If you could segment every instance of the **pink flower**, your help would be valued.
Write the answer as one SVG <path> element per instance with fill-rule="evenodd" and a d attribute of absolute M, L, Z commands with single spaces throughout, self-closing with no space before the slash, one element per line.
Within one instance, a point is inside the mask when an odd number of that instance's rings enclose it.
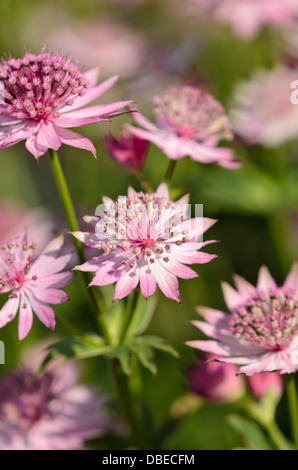
<path fill-rule="evenodd" d="M 74 236 L 88 246 L 103 250 L 102 254 L 75 268 L 84 271 L 95 272 L 95 276 L 90 285 L 104 286 L 116 282 L 114 300 L 123 298 L 130 294 L 140 282 L 141 291 L 145 299 L 154 294 L 157 284 L 166 297 L 180 302 L 180 297 L 177 277 L 188 279 L 198 277 L 197 273 L 184 264 L 207 263 L 216 256 L 199 251 L 204 246 L 214 241 L 203 242 L 198 240 L 206 230 L 214 224 L 214 220 L 200 217 L 185 220 L 188 199 L 184 198 L 177 202 L 170 201 L 167 186 L 163 183 L 155 193 L 144 194 L 130 190 L 128 196 L 119 197 L 117 203 L 105 197 L 101 218 L 88 218 L 96 233 L 75 232 Z"/>
<path fill-rule="evenodd" d="M 114 116 L 121 114 L 119 110 L 132 102 L 128 101 L 121 101 L 106 105 L 99 105 L 78 110 L 97 98 L 112 87 L 119 77 L 115 76 L 96 86 L 99 72 L 96 68 L 82 74 L 71 60 L 45 53 L 37 55 L 27 53 L 20 59 L 11 59 L 7 61 L 2 61 L 0 68 L 0 79 L 4 87 L 4 100 L 0 106 L 0 124 L 2 128 L 0 132 L 0 150 L 9 147 L 22 140 L 26 140 L 26 147 L 37 159 L 49 149 L 58 150 L 63 143 L 71 146 L 88 150 L 96 156 L 96 151 L 91 141 L 83 136 L 68 129 L 97 122 L 108 121 Z"/>
<path fill-rule="evenodd" d="M 62 22 L 55 25 L 55 29 L 43 36 L 43 40 L 61 51 L 72 55 L 88 67 L 94 67 L 100 64 L 102 70 L 105 75 L 117 73 L 126 78 L 133 77 L 142 67 L 148 52 L 148 43 L 144 36 L 140 34 L 123 21 L 116 20 L 115 17 L 111 18 L 101 17 L 101 19 L 92 19 L 86 22 L 81 18 L 77 21 L 66 23 L 64 17 Z M 54 26 L 51 21 L 50 27 Z"/>
<path fill-rule="evenodd" d="M 134 113 L 134 119 L 143 129 L 127 125 L 128 130 L 137 137 L 147 140 L 161 148 L 168 158 L 175 160 L 188 156 L 192 159 L 204 163 L 215 163 L 228 168 L 234 168 L 240 165 L 233 160 L 233 153 L 231 149 L 217 147 L 218 142 L 223 138 L 231 139 L 230 126 L 221 104 L 210 95 L 202 93 L 199 89 L 191 87 L 171 88 L 163 97 L 157 97 L 153 100 L 155 105 L 154 112 L 156 124 L 150 123 L 145 117 L 138 113 Z"/>
<path fill-rule="evenodd" d="M 217 357 L 211 354 L 206 354 L 198 360 L 198 363 L 188 369 L 188 374 L 190 383 L 190 387 L 193 392 L 202 397 L 213 401 L 226 402 L 232 401 L 240 397 L 244 391 L 244 385 L 242 377 L 236 376 L 237 368 L 231 364 L 223 364 L 219 362 L 211 361 Z"/>
<path fill-rule="evenodd" d="M 297 139 L 298 117 L 298 105 L 291 102 L 291 95 L 293 91 L 290 84 L 297 79 L 297 71 L 279 65 L 276 69 L 268 71 L 264 70 L 258 71 L 251 80 L 240 84 L 235 90 L 231 115 L 231 119 L 233 131 L 249 144 L 261 144 L 268 147 L 275 147 L 292 139 Z"/>
<path fill-rule="evenodd" d="M 73 276 L 71 272 L 61 272 L 65 267 L 71 258 L 71 254 L 64 255 L 59 257 L 59 252 L 63 244 L 63 235 L 51 241 L 38 258 L 34 261 L 33 256 L 35 245 L 27 240 L 26 234 L 21 240 L 17 238 L 2 249 L 0 260 L 0 294 L 10 293 L 9 298 L 0 311 L 0 328 L 4 326 L 9 322 L 13 320 L 19 310 L 19 319 L 18 330 L 19 340 L 25 339 L 31 329 L 33 321 L 33 311 L 42 323 L 53 331 L 55 327 L 55 316 L 53 311 L 48 304 L 61 304 L 66 302 L 68 298 L 65 292 L 57 289 L 70 283 Z"/>
<path fill-rule="evenodd" d="M 231 312 L 231 316 L 221 311 L 202 307 L 197 309 L 206 322 L 196 321 L 192 323 L 213 340 L 209 341 L 191 341 L 187 344 L 200 350 L 221 356 L 220 361 L 228 363 L 242 365 L 238 371 L 249 376 L 263 372 L 277 371 L 281 374 L 297 372 L 298 363 L 298 263 L 294 265 L 282 287 L 278 287 L 265 266 L 260 269 L 257 286 L 255 287 L 240 276 L 235 276 L 235 282 L 238 290 L 233 289 L 230 285 L 223 283 L 223 291 L 226 303 Z"/>
<path fill-rule="evenodd" d="M 248 387 L 251 392 L 255 397 L 259 399 L 263 397 L 271 388 L 277 396 L 277 397 L 281 397 L 283 390 L 283 382 L 279 374 L 270 372 L 266 372 L 264 373 L 256 374 L 250 377 L 248 377 L 247 381 Z"/>
<path fill-rule="evenodd" d="M 136 172 L 140 171 L 143 166 L 148 146 L 148 142 L 131 134 L 124 130 L 122 130 L 120 135 L 120 139 L 118 140 L 112 136 L 108 136 L 105 141 L 106 150 L 111 157 L 117 162 L 132 172 Z"/>
<path fill-rule="evenodd" d="M 216 19 L 231 26 L 235 34 L 244 39 L 250 39 L 257 35 L 264 26 L 282 26 L 291 24 L 298 12 L 298 5 L 296 0 L 206 0 L 189 0 L 193 3 L 196 4 L 206 12 Z"/>
<path fill-rule="evenodd" d="M 84 441 L 93 438 L 98 437 L 108 430 L 112 429 L 113 420 L 104 408 L 106 400 L 103 396 L 96 396 L 92 390 L 84 386 L 76 385 L 77 375 L 77 370 L 74 364 L 70 362 L 62 365 L 55 362 L 55 367 L 51 364 L 40 373 L 35 373 L 29 369 L 18 370 L 3 378 L 0 384 L 0 450 L 84 450 Z"/>

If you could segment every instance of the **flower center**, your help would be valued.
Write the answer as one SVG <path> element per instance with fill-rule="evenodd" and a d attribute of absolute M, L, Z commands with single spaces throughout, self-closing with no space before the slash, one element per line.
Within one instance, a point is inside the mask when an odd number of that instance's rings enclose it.
<path fill-rule="evenodd" d="M 0 272 L 0 293 L 19 290 L 27 280 L 27 276 L 31 268 L 33 261 L 33 255 L 36 245 L 27 241 L 26 235 L 22 240 L 16 239 L 3 247 L 0 253 L 1 257 Z"/>
<path fill-rule="evenodd" d="M 250 301 L 248 305 L 239 307 L 232 313 L 231 324 L 231 331 L 236 338 L 241 339 L 251 344 L 260 346 L 270 350 L 282 350 L 289 347 L 294 337 L 298 331 L 298 300 L 297 296 L 281 293 L 273 295 L 261 295 L 257 298 Z"/>
<path fill-rule="evenodd" d="M 37 376 L 28 371 L 17 371 L 6 378 L 0 385 L 0 421 L 4 423 L 9 423 L 9 428 L 15 432 L 20 433 L 26 432 L 34 424 L 39 421 L 44 417 L 50 415 L 49 404 L 54 397 L 50 390 L 53 379 L 52 374 L 46 373 L 41 376 Z"/>
<path fill-rule="evenodd" d="M 227 138 L 231 138 L 230 126 L 222 105 L 214 99 L 211 95 L 203 93 L 198 89 L 191 87 L 184 87 L 180 88 L 173 88 L 166 94 L 162 97 L 155 97 L 154 101 L 155 105 L 154 113 L 157 123 L 166 130 L 174 130 L 178 136 L 198 140 L 203 140 L 215 134 Z"/>
<path fill-rule="evenodd" d="M 26 53 L 21 59 L 11 59 L 5 62 L 0 65 L 0 79 L 4 86 L 4 103 L 1 107 L 1 114 L 19 119 L 33 119 L 39 121 L 59 117 L 59 110 L 65 106 L 71 106 L 77 96 L 83 96 L 88 85 L 88 81 L 78 70 L 77 66 L 69 59 L 64 58 L 46 53 L 35 55 Z"/>

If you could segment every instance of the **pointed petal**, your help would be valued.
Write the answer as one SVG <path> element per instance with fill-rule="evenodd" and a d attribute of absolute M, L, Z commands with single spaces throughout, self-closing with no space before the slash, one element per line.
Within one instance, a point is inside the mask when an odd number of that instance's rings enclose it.
<path fill-rule="evenodd" d="M 28 334 L 32 327 L 33 319 L 33 314 L 29 299 L 23 294 L 21 294 L 20 303 L 19 315 L 18 332 L 19 339 L 20 341 L 24 339 Z"/>
<path fill-rule="evenodd" d="M 258 278 L 257 287 L 258 291 L 269 292 L 270 290 L 274 290 L 278 287 L 277 286 L 267 267 L 263 265 L 260 269 Z"/>
<path fill-rule="evenodd" d="M 36 136 L 36 142 L 39 146 L 52 149 L 56 151 L 59 149 L 62 143 L 60 138 L 58 134 L 57 134 L 53 125 L 50 121 L 46 123 L 42 124 Z"/>
<path fill-rule="evenodd" d="M 20 301 L 18 296 L 18 298 L 14 298 L 8 299 L 8 300 L 0 310 L 0 328 L 1 328 L 14 319 L 17 313 Z"/>
<path fill-rule="evenodd" d="M 243 303 L 244 300 L 241 294 L 234 289 L 228 284 L 225 282 L 222 283 L 222 288 L 224 297 L 226 304 L 230 310 L 233 310 Z"/>
<path fill-rule="evenodd" d="M 91 151 L 94 156 L 96 159 L 96 150 L 92 142 L 87 138 L 77 133 L 75 133 L 67 129 L 56 127 L 55 129 L 57 133 L 60 137 L 62 142 L 63 143 L 67 145 L 86 150 Z"/>

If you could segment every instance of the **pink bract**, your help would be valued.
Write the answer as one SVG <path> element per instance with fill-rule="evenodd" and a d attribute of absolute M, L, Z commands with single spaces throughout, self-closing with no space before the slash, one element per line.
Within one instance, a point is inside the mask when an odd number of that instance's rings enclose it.
<path fill-rule="evenodd" d="M 201 238 L 204 232 L 214 224 L 214 220 L 201 217 L 186 219 L 188 197 L 175 202 L 170 201 L 167 186 L 163 183 L 155 193 L 140 193 L 130 190 L 128 196 L 119 197 L 117 203 L 105 197 L 103 211 L 100 218 L 92 217 L 87 219 L 95 232 L 75 232 L 73 235 L 88 246 L 103 250 L 102 254 L 75 268 L 83 271 L 96 272 L 91 285 L 101 286 L 116 283 L 114 300 L 123 298 L 130 294 L 140 282 L 141 291 L 145 299 L 154 294 L 157 284 L 166 297 L 180 302 L 180 297 L 177 277 L 188 279 L 198 277 L 197 273 L 185 265 L 199 263 L 207 263 L 217 256 L 199 251 L 205 246 L 213 241 L 202 242 Z"/>
<path fill-rule="evenodd" d="M 143 166 L 145 159 L 148 146 L 148 142 L 133 135 L 122 129 L 119 140 L 111 135 L 106 138 L 105 143 L 106 148 L 108 153 L 116 162 L 125 167 L 132 172 L 136 172 L 140 171 Z"/>
<path fill-rule="evenodd" d="M 232 401 L 240 397 L 244 392 L 244 383 L 242 377 L 236 376 L 237 368 L 231 364 L 225 364 L 214 361 L 217 357 L 211 354 L 205 354 L 199 358 L 197 363 L 188 369 L 188 374 L 191 390 L 198 395 L 209 400 L 219 402 L 227 402 Z"/>
<path fill-rule="evenodd" d="M 283 383 L 282 379 L 278 373 L 264 372 L 265 373 L 256 374 L 250 377 L 248 377 L 247 381 L 248 387 L 251 392 L 256 398 L 261 399 L 271 388 L 277 397 L 281 397 L 283 390 Z"/>
<path fill-rule="evenodd" d="M 236 290 L 226 283 L 223 284 L 223 291 L 226 303 L 231 312 L 231 316 L 221 311 L 205 307 L 199 307 L 198 312 L 206 321 L 194 321 L 193 324 L 213 340 L 189 341 L 188 345 L 198 349 L 218 355 L 221 362 L 241 365 L 239 372 L 250 376 L 256 373 L 277 371 L 281 374 L 297 372 L 298 363 L 298 263 L 294 265 L 282 287 L 278 287 L 266 267 L 260 269 L 257 286 L 255 287 L 240 276 L 235 276 Z"/>
<path fill-rule="evenodd" d="M 17 238 L 2 248 L 0 255 L 0 295 L 5 294 L 9 294 L 9 298 L 0 311 L 0 328 L 4 326 L 15 318 L 16 315 L 19 310 L 19 319 L 18 330 L 19 340 L 25 339 L 31 329 L 33 321 L 33 311 L 42 323 L 53 331 L 55 327 L 55 314 L 49 304 L 61 304 L 66 302 L 68 298 L 65 292 L 57 289 L 65 286 L 71 282 L 73 274 L 67 271 L 61 272 L 68 264 L 72 255 L 68 254 L 61 256 L 58 255 L 63 244 L 63 235 L 50 242 L 38 258 L 35 261 L 33 256 L 35 248 L 35 244 L 29 241 L 26 235 L 22 238 Z"/>
<path fill-rule="evenodd" d="M 38 55 L 27 53 L 20 59 L 2 60 L 0 67 L 0 79 L 4 88 L 4 99 L 0 105 L 0 149 L 4 149 L 26 139 L 26 147 L 37 159 L 51 149 L 56 151 L 64 144 L 91 151 L 96 157 L 96 150 L 91 141 L 85 137 L 70 130 L 70 128 L 98 122 L 109 121 L 114 116 L 121 114 L 121 109 L 132 101 L 121 101 L 105 105 L 98 105 L 80 109 L 103 94 L 112 87 L 119 77 L 114 76 L 96 86 L 99 73 L 99 69 L 92 69 L 83 74 L 71 59 L 43 52 Z"/>
<path fill-rule="evenodd" d="M 171 88 L 163 97 L 154 97 L 154 115 L 156 124 L 149 122 L 145 117 L 138 113 L 132 114 L 135 120 L 142 128 L 126 125 L 127 129 L 136 136 L 153 143 L 163 151 L 168 158 L 176 160 L 189 156 L 192 160 L 207 164 L 216 164 L 228 168 L 238 168 L 240 163 L 235 161 L 232 149 L 218 147 L 219 140 L 224 139 L 231 140 L 232 136 L 228 119 L 221 104 L 211 96 L 194 87 Z"/>

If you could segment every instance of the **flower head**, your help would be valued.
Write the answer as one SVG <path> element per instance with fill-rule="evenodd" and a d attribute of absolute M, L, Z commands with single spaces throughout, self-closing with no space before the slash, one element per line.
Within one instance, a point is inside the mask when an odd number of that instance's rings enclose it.
<path fill-rule="evenodd" d="M 57 289 L 70 283 L 73 276 L 71 272 L 61 272 L 66 266 L 71 258 L 71 254 L 64 255 L 59 257 L 59 252 L 63 244 L 63 237 L 61 236 L 52 241 L 44 250 L 38 258 L 34 261 L 35 244 L 27 239 L 27 234 L 22 239 L 17 238 L 3 247 L 0 253 L 0 294 L 4 294 L 9 293 L 9 298 L 0 311 L 0 328 L 4 326 L 9 322 L 13 320 L 19 310 L 19 321 L 18 332 L 20 341 L 26 337 L 32 326 L 34 312 L 42 323 L 53 331 L 55 327 L 55 316 L 53 311 L 48 304 L 61 304 L 66 302 L 68 298 L 65 292 Z"/>
<path fill-rule="evenodd" d="M 112 419 L 104 408 L 106 398 L 96 395 L 92 390 L 84 386 L 76 385 L 77 371 L 73 363 L 69 362 L 65 364 L 53 367 L 51 365 L 38 374 L 29 369 L 18 370 L 3 378 L 0 384 L 0 450 L 77 450 L 84 449 L 84 441 L 101 435 L 112 427 Z"/>
<path fill-rule="evenodd" d="M 108 153 L 114 160 L 131 171 L 135 172 L 140 171 L 144 163 L 148 146 L 148 142 L 136 136 L 132 135 L 126 131 L 122 129 L 119 141 L 114 136 L 108 136 L 105 141 L 105 145 Z"/>
<path fill-rule="evenodd" d="M 297 79 L 297 73 L 294 69 L 290 69 L 280 66 L 275 69 L 270 71 L 264 70 L 258 71 L 251 80 L 240 84 L 235 90 L 231 115 L 231 119 L 233 131 L 243 139 L 247 144 L 260 144 L 270 147 L 275 147 L 289 140 L 297 138 L 298 114 L 298 106 L 291 102 L 291 83 Z"/>
<path fill-rule="evenodd" d="M 191 390 L 198 395 L 209 400 L 220 402 L 225 402 L 232 401 L 240 397 L 244 391 L 244 383 L 242 377 L 236 377 L 237 368 L 231 364 L 224 364 L 213 360 L 217 357 L 211 354 L 205 354 L 199 359 L 197 364 L 189 368 L 188 373 Z"/>
<path fill-rule="evenodd" d="M 266 267 L 260 269 L 257 286 L 255 287 L 241 277 L 236 276 L 235 280 L 238 290 L 234 289 L 226 283 L 223 284 L 223 290 L 226 303 L 231 312 L 231 316 L 221 311 L 205 308 L 198 308 L 198 312 L 205 318 L 206 322 L 198 321 L 193 322 L 202 332 L 211 337 L 213 341 L 192 341 L 187 343 L 192 347 L 221 356 L 220 361 L 242 365 L 238 371 L 249 376 L 257 373 L 277 371 L 281 374 L 295 372 L 298 368 L 297 352 L 298 324 L 298 264 L 295 264 L 282 287 L 278 287 Z"/>
<path fill-rule="evenodd" d="M 197 5 L 205 12 L 210 14 L 213 18 L 231 26 L 235 34 L 240 37 L 246 39 L 250 39 L 257 35 L 264 26 L 282 26 L 291 24 L 294 20 L 298 12 L 298 5 L 296 0 L 216 0 L 190 0 L 193 4 Z"/>
<path fill-rule="evenodd" d="M 193 160 L 205 163 L 216 163 L 224 167 L 231 168 L 239 166 L 237 162 L 233 161 L 233 153 L 230 149 L 220 148 L 216 146 L 222 138 L 231 139 L 230 126 L 222 105 L 211 96 L 194 87 L 171 88 L 163 97 L 154 97 L 154 113 L 156 124 L 150 123 L 145 117 L 138 113 L 134 113 L 134 120 L 145 129 L 141 129 L 133 126 L 127 126 L 131 133 L 138 137 L 149 141 L 161 148 L 168 158 L 177 160 L 189 155 Z"/>
<path fill-rule="evenodd" d="M 199 275 L 184 264 L 206 263 L 212 260 L 215 256 L 199 251 L 204 246 L 211 242 L 198 241 L 202 235 L 215 221 L 200 217 L 185 220 L 188 199 L 184 198 L 176 202 L 170 201 L 167 186 L 163 183 L 155 193 L 144 194 L 131 190 L 127 197 L 120 197 L 116 203 L 106 197 L 102 215 L 98 218 L 88 218 L 96 233 L 75 232 L 74 235 L 85 244 L 103 251 L 100 255 L 75 268 L 84 271 L 95 272 L 95 276 L 91 284 L 103 286 L 116 282 L 114 300 L 126 297 L 140 283 L 141 292 L 146 299 L 156 291 L 156 283 L 167 297 L 180 302 L 180 298 L 177 277 L 189 279 Z"/>
<path fill-rule="evenodd" d="M 256 398 L 261 399 L 269 390 L 273 390 L 275 395 L 280 398 L 283 392 L 283 381 L 278 373 L 265 372 L 265 373 L 256 374 L 250 377 L 248 377 L 247 382 L 248 387 L 251 392 Z"/>
<path fill-rule="evenodd" d="M 78 110 L 100 96 L 114 85 L 119 77 L 115 76 L 96 86 L 99 70 L 93 69 L 83 74 L 72 60 L 41 51 L 39 55 L 27 53 L 20 59 L 2 60 L 0 67 L 0 77 L 4 90 L 4 99 L 0 106 L 0 124 L 2 128 L 0 132 L 0 149 L 6 148 L 26 139 L 26 147 L 37 159 L 49 149 L 58 150 L 63 143 L 71 146 L 88 150 L 96 154 L 95 148 L 90 140 L 67 129 L 97 122 L 108 121 L 119 113 L 119 110 L 132 102 L 122 101 L 106 105 L 93 106 L 82 110 Z"/>

